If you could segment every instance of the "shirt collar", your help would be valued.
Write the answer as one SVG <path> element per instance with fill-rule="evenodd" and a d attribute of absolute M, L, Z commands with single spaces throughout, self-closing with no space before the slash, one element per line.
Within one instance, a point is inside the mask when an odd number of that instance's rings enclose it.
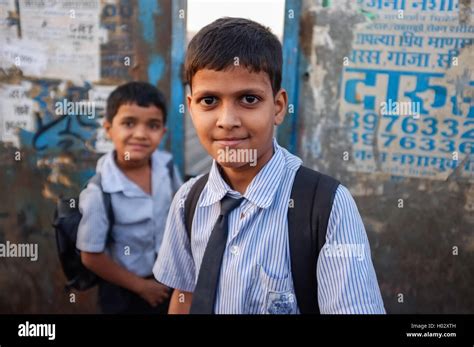
<path fill-rule="evenodd" d="M 115 161 L 115 150 L 109 152 L 99 159 L 96 169 L 101 175 L 101 181 L 104 192 L 111 193 L 115 193 L 121 191 L 128 197 L 139 197 L 147 195 L 140 187 L 126 176 L 117 165 Z M 155 150 L 151 156 L 152 164 L 152 183 L 157 180 L 155 173 L 159 172 L 163 173 L 166 165 L 164 162 L 163 158 L 165 154 L 161 154 L 159 150 Z"/>
<path fill-rule="evenodd" d="M 285 157 L 282 149 L 277 143 L 275 139 L 273 139 L 274 154 L 271 158 L 253 179 L 244 194 L 243 197 L 251 202 L 261 208 L 266 208 L 270 206 L 273 200 L 274 196 L 282 177 L 285 165 Z M 222 177 L 220 173 L 218 165 L 214 159 L 210 172 L 207 185 L 207 189 L 204 193 L 200 206 L 209 206 L 219 201 L 228 193 L 233 196 L 238 197 L 243 196 L 231 188 Z"/>

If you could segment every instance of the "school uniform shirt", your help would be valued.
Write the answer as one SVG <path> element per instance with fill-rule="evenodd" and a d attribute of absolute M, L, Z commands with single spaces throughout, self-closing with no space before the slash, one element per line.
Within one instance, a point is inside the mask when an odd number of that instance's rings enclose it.
<path fill-rule="evenodd" d="M 254 178 L 243 195 L 230 188 L 219 173 L 218 165 L 214 162 L 210 171 L 209 179 L 198 201 L 193 222 L 190 242 L 184 226 L 184 201 L 196 178 L 185 183 L 177 193 L 171 206 L 162 247 L 153 270 L 156 279 L 170 287 L 189 292 L 194 291 L 205 249 L 212 230 L 220 212 L 220 200 L 227 194 L 235 198 L 244 197 L 243 203 L 229 214 L 229 232 L 221 268 L 214 309 L 215 313 L 235 314 L 299 313 L 292 281 L 288 235 L 287 210 L 294 178 L 302 161 L 277 144 L 274 139 L 274 155 Z M 385 313 L 384 307 L 371 258 L 369 245 L 365 229 L 352 196 L 344 186 L 338 185 L 328 225 L 325 248 L 321 251 L 318 259 L 314 259 L 317 264 L 318 291 L 317 296 L 321 314 L 332 314 Z"/>
<path fill-rule="evenodd" d="M 174 166 L 174 178 L 172 182 L 167 165 L 172 156 L 164 151 L 156 150 L 151 157 L 152 178 L 151 176 L 152 194 L 147 194 L 135 183 L 125 176 L 114 161 L 115 151 L 111 151 L 98 160 L 96 171 L 100 172 L 102 185 L 104 191 L 111 194 L 111 200 L 115 221 L 111 231 L 111 235 L 108 235 L 109 221 L 104 205 L 101 189 L 94 184 L 88 184 L 87 188 L 81 192 L 79 200 L 79 210 L 83 214 L 78 229 L 76 246 L 79 250 L 94 253 L 106 252 L 120 265 L 132 272 L 143 277 L 152 275 L 152 271 L 163 237 L 165 223 L 174 192 L 183 184 L 178 172 Z"/>

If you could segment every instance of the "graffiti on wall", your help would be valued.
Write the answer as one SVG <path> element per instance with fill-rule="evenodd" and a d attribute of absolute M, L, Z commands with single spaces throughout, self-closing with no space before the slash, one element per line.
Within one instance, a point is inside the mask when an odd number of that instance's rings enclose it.
<path fill-rule="evenodd" d="M 86 98 L 91 87 L 88 83 L 81 87 L 65 83 L 60 83 L 56 81 L 49 81 L 43 80 L 29 83 L 30 88 L 22 91 L 29 96 L 25 97 L 32 106 L 33 111 L 28 116 L 31 123 L 34 123 L 33 129 L 21 127 L 17 130 L 19 137 L 21 147 L 31 148 L 40 154 L 56 153 L 64 151 L 70 151 L 76 149 L 83 149 L 87 148 L 88 142 L 94 141 L 94 131 L 97 127 L 97 121 L 77 108 L 64 108 L 58 106 L 81 103 Z M 8 114 L 4 113 L 4 119 L 8 119 Z M 95 111 L 91 113 L 95 116 Z"/>

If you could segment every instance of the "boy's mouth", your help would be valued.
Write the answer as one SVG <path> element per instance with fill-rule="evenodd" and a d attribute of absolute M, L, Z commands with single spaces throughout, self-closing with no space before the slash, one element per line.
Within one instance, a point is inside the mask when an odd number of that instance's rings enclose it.
<path fill-rule="evenodd" d="M 230 147 L 234 147 L 237 146 L 248 139 L 248 137 L 226 137 L 222 138 L 214 139 L 214 142 L 222 146 L 226 147 L 226 146 Z"/>
<path fill-rule="evenodd" d="M 133 143 L 129 143 L 128 146 L 129 147 L 133 148 L 131 149 L 139 150 L 148 149 L 149 147 L 149 145 L 145 144 Z"/>

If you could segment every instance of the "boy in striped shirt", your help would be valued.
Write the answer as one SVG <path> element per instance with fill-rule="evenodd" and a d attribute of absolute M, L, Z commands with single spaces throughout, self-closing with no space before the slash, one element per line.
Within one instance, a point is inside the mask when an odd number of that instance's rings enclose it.
<path fill-rule="evenodd" d="M 291 268 L 288 233 L 288 204 L 295 176 L 303 161 L 278 145 L 273 136 L 275 126 L 283 122 L 287 106 L 287 93 L 281 86 L 282 55 L 280 42 L 268 29 L 253 21 L 237 18 L 221 18 L 200 30 L 189 44 L 185 65 L 185 71 L 191 91 L 187 98 L 191 117 L 201 144 L 214 159 L 209 176 L 196 205 L 190 236 L 186 232 L 184 204 L 191 188 L 200 177 L 187 181 L 176 194 L 169 213 L 162 245 L 153 271 L 157 280 L 174 289 L 171 299 L 169 313 L 229 313 L 234 314 L 301 313 L 295 294 Z M 312 261 L 317 262 L 317 289 L 314 293 L 321 313 L 329 314 L 356 313 L 385 313 L 370 254 L 370 249 L 365 229 L 353 198 L 346 188 L 339 184 L 335 194 L 326 234 L 326 245 L 358 245 L 360 250 L 346 257 L 323 251 Z M 222 253 L 216 254 L 215 249 L 220 248 L 218 232 L 226 232 Z M 233 208 L 222 212 L 229 203 Z M 217 267 L 217 276 L 212 275 Z"/>

